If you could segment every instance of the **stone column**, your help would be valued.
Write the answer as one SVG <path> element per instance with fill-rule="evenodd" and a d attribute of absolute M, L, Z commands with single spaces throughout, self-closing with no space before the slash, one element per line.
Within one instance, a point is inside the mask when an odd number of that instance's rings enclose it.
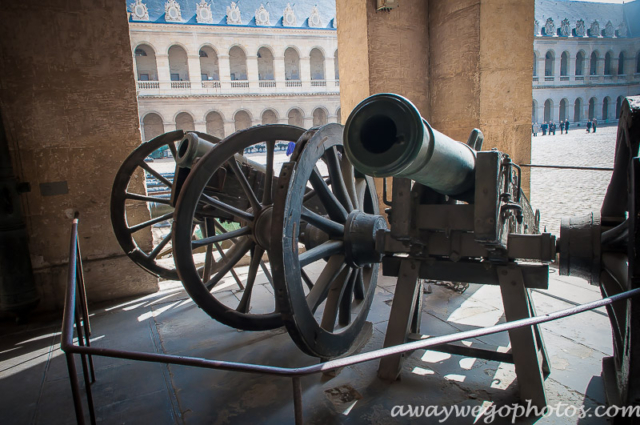
<path fill-rule="evenodd" d="M 306 129 L 313 127 L 313 116 L 312 114 L 308 116 L 304 116 L 303 127 Z"/>
<path fill-rule="evenodd" d="M 575 74 L 575 70 L 576 72 L 575 66 L 576 58 L 570 55 L 568 59 L 568 74 L 570 81 L 573 80 L 574 80 Z"/>
<path fill-rule="evenodd" d="M 331 81 L 331 84 L 327 83 L 327 87 L 336 86 L 332 83 L 335 79 L 335 56 L 325 57 L 325 80 Z"/>
<path fill-rule="evenodd" d="M 310 59 L 309 55 L 304 57 L 300 57 L 300 77 L 302 81 L 302 85 L 303 89 L 310 89 L 311 85 L 310 84 L 311 77 L 310 72 Z"/>
<path fill-rule="evenodd" d="M 619 57 L 612 57 L 611 60 L 611 75 L 616 76 L 618 75 L 618 71 Z"/>
<path fill-rule="evenodd" d="M 225 136 L 226 137 L 230 135 L 236 131 L 235 128 L 235 123 L 233 119 L 233 117 L 231 117 L 231 120 L 225 120 L 224 124 L 224 128 Z"/>
<path fill-rule="evenodd" d="M 194 121 L 194 127 L 195 131 L 206 133 L 206 121 Z"/>
<path fill-rule="evenodd" d="M 230 83 L 230 63 L 228 55 L 219 55 L 218 57 L 219 65 L 219 69 L 221 88 L 229 90 L 231 86 Z M 226 131 L 226 126 L 225 129 L 225 134 L 227 134 Z"/>
<path fill-rule="evenodd" d="M 188 63 L 189 79 L 192 83 L 192 88 L 201 87 L 201 74 L 200 59 L 198 55 L 188 55 Z"/>
<path fill-rule="evenodd" d="M 284 56 L 274 57 L 274 77 L 278 88 L 284 87 L 284 82 L 286 78 L 285 73 Z"/>
<path fill-rule="evenodd" d="M 170 71 L 168 54 L 156 54 L 156 61 L 157 65 L 158 77 L 160 89 L 169 90 L 170 88 Z"/>
<path fill-rule="evenodd" d="M 258 69 L 257 56 L 247 56 L 247 76 L 249 83 L 249 87 L 255 91 L 258 89 L 259 83 L 258 84 L 259 78 L 259 73 Z"/>

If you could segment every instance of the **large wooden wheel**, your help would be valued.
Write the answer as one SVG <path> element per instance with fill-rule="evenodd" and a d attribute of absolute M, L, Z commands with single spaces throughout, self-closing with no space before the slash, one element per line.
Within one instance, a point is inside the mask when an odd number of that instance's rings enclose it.
<path fill-rule="evenodd" d="M 355 174 L 354 169 L 343 152 L 342 139 L 343 125 L 329 124 L 309 131 L 300 140 L 290 162 L 283 165 L 276 190 L 273 214 L 271 262 L 278 303 L 284 323 L 293 340 L 307 354 L 323 358 L 335 357 L 347 352 L 362 329 L 372 302 L 378 275 L 380 257 L 375 252 L 375 233 L 386 226 L 386 222 L 378 213 L 378 203 L 373 181 L 370 177 Z M 315 197 L 322 207 L 316 210 L 312 204 Z M 328 180 L 322 175 L 326 168 Z"/>
<path fill-rule="evenodd" d="M 124 251 L 135 263 L 148 272 L 159 277 L 176 281 L 178 277 L 171 256 L 172 252 L 170 244 L 174 208 L 171 204 L 171 194 L 173 183 L 170 176 L 175 172 L 176 145 L 184 136 L 184 132 L 180 130 L 166 133 L 142 144 L 127 157 L 116 174 L 111 195 L 111 221 L 116 238 Z M 212 143 L 217 143 L 219 139 L 203 133 L 194 132 L 200 137 Z M 148 236 L 138 237 L 152 227 L 153 242 L 149 245 Z M 159 172 L 157 164 L 158 160 L 169 161 L 161 166 L 169 172 Z M 170 160 L 165 159 L 164 151 L 171 152 Z M 155 187 L 147 187 L 147 182 L 153 182 Z"/>
<path fill-rule="evenodd" d="M 195 164 L 181 189 L 176 206 L 173 236 L 174 256 L 179 277 L 188 293 L 197 305 L 213 318 L 231 327 L 246 330 L 266 330 L 283 326 L 274 295 L 270 295 L 271 302 L 265 302 L 265 296 L 251 298 L 258 291 L 274 293 L 269 262 L 262 259 L 271 259 L 270 245 L 271 219 L 273 207 L 273 187 L 277 182 L 277 164 L 275 160 L 276 141 L 295 141 L 304 133 L 303 129 L 287 125 L 273 124 L 253 127 L 232 134 L 214 147 Z M 261 156 L 252 156 L 253 162 L 242 155 L 248 148 L 266 143 L 266 153 Z M 195 237 L 194 233 L 203 222 L 206 231 L 201 237 Z M 264 158 L 264 164 L 256 164 L 257 158 Z M 237 288 L 241 291 L 230 292 L 229 288 Z M 225 243 L 232 243 L 225 249 Z"/>

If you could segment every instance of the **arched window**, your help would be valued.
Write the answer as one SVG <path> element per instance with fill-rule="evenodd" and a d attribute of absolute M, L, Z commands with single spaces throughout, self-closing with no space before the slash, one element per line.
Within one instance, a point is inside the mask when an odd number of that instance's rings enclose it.
<path fill-rule="evenodd" d="M 580 76 L 584 75 L 584 66 L 585 56 L 584 52 L 580 51 L 576 56 L 575 70 L 575 74 L 576 76 Z"/>
<path fill-rule="evenodd" d="M 616 119 L 618 119 L 620 118 L 623 96 L 619 96 L 616 101 Z"/>
<path fill-rule="evenodd" d="M 552 52 L 551 50 L 546 53 L 545 58 L 545 76 L 553 76 L 554 74 L 554 59 L 555 59 L 553 51 Z"/>
<path fill-rule="evenodd" d="M 258 51 L 257 55 L 258 67 L 258 74 L 259 80 L 274 80 L 274 61 L 272 52 L 266 47 L 261 47 Z"/>
<path fill-rule="evenodd" d="M 290 125 L 294 125 L 300 127 L 304 127 L 304 120 L 302 112 L 299 109 L 295 108 L 289 111 L 288 116 L 288 124 Z"/>
<path fill-rule="evenodd" d="M 563 76 L 568 76 L 568 69 L 569 53 L 565 51 L 565 52 L 562 53 L 561 58 L 561 64 L 560 75 Z"/>
<path fill-rule="evenodd" d="M 272 110 L 268 109 L 269 110 L 264 111 L 262 115 L 262 124 L 276 124 L 278 121 L 276 113 Z"/>
<path fill-rule="evenodd" d="M 625 75 L 625 70 L 624 61 L 625 59 L 624 52 L 620 52 L 618 60 L 618 67 L 617 74 L 620 75 Z"/>
<path fill-rule="evenodd" d="M 547 99 L 545 102 L 544 107 L 544 121 L 548 123 L 549 122 L 553 119 L 553 103 L 551 99 Z"/>
<path fill-rule="evenodd" d="M 582 106 L 582 102 L 580 98 L 577 98 L 574 104 L 574 120 L 572 120 L 576 123 L 580 122 L 582 119 L 581 110 Z"/>
<path fill-rule="evenodd" d="M 171 81 L 189 81 L 189 74 L 187 54 L 185 50 L 181 46 L 174 45 L 169 48 L 168 55 Z"/>
<path fill-rule="evenodd" d="M 562 99 L 559 105 L 559 120 L 562 122 L 567 119 L 566 109 L 567 103 L 566 99 Z"/>
<path fill-rule="evenodd" d="M 229 53 L 230 69 L 230 77 L 232 81 L 236 81 L 240 80 L 247 81 L 247 65 L 245 52 L 238 46 L 235 46 L 230 49 Z"/>
<path fill-rule="evenodd" d="M 202 81 L 219 81 L 219 66 L 218 57 L 216 53 L 212 48 L 208 46 L 204 46 L 199 52 L 201 71 L 201 75 Z"/>
<path fill-rule="evenodd" d="M 592 97 L 589 101 L 588 119 L 591 120 L 594 118 L 595 118 L 595 109 L 596 99 Z"/>
<path fill-rule="evenodd" d="M 146 141 L 150 140 L 164 133 L 164 127 L 162 118 L 158 115 L 154 113 L 148 113 L 143 119 L 143 140 Z"/>
<path fill-rule="evenodd" d="M 533 77 L 536 77 L 537 75 L 537 71 L 538 63 L 537 65 L 538 60 L 536 52 L 534 52 L 533 55 Z"/>
<path fill-rule="evenodd" d="M 532 123 L 536 123 L 538 122 L 537 113 L 537 108 L 538 106 L 536 101 L 534 99 L 532 102 Z"/>
<path fill-rule="evenodd" d="M 217 112 L 213 111 L 208 113 L 206 117 L 206 132 L 211 135 L 212 135 L 221 139 L 224 138 L 224 123 L 221 115 Z"/>
<path fill-rule="evenodd" d="M 313 125 L 314 127 L 323 125 L 327 124 L 327 115 L 324 109 L 322 108 L 316 108 L 313 112 Z"/>
<path fill-rule="evenodd" d="M 311 80 L 325 80 L 325 65 L 324 56 L 320 50 L 315 48 L 310 51 L 310 64 Z"/>
<path fill-rule="evenodd" d="M 138 81 L 158 81 L 158 77 L 155 52 L 151 47 L 143 44 L 138 46 L 135 50 L 135 58 Z"/>
<path fill-rule="evenodd" d="M 235 114 L 234 118 L 235 126 L 235 130 L 237 131 L 245 129 L 251 127 L 251 119 L 249 115 L 246 111 L 240 110 Z"/>
<path fill-rule="evenodd" d="M 300 65 L 299 56 L 296 50 L 290 47 L 286 49 L 284 54 L 285 68 L 285 80 L 300 80 Z"/>
<path fill-rule="evenodd" d="M 189 113 L 183 112 L 176 116 L 176 130 L 183 130 L 184 132 L 191 131 L 195 131 L 194 122 L 193 117 Z"/>
<path fill-rule="evenodd" d="M 337 119 L 337 123 L 340 124 L 342 123 L 341 114 L 341 108 L 338 108 L 337 112 L 336 110 Z"/>
<path fill-rule="evenodd" d="M 593 51 L 591 55 L 590 62 L 590 75 L 597 75 L 597 69 L 598 55 L 597 51 Z"/>
<path fill-rule="evenodd" d="M 609 119 L 609 97 L 605 97 L 603 100 L 602 113 L 602 120 L 605 121 Z"/>
<path fill-rule="evenodd" d="M 612 72 L 611 65 L 611 54 L 612 53 L 608 52 L 605 54 L 604 71 L 604 75 L 611 75 L 611 70 Z"/>
<path fill-rule="evenodd" d="M 339 65 L 338 54 L 338 50 L 336 50 L 334 56 L 334 64 L 335 80 L 339 80 Z"/>

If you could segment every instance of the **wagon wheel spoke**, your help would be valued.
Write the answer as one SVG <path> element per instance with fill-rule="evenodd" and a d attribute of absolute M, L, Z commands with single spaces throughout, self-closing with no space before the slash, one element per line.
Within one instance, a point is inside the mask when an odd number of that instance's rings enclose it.
<path fill-rule="evenodd" d="M 212 278 L 205 283 L 205 287 L 210 291 L 240 260 L 253 246 L 253 241 L 246 239 L 235 246 L 234 246 L 232 254 L 226 255 L 226 260 Z M 222 250 L 217 246 L 222 256 Z"/>
<path fill-rule="evenodd" d="M 175 146 L 175 142 L 172 142 L 168 143 L 168 145 L 170 150 L 171 150 L 173 158 L 175 159 L 177 156 L 177 151 Z"/>
<path fill-rule="evenodd" d="M 142 161 L 141 161 L 137 164 L 147 172 L 152 175 L 162 183 L 170 189 L 172 188 L 172 182 L 171 182 L 154 169 L 147 164 L 146 162 Z"/>
<path fill-rule="evenodd" d="M 360 208 L 364 208 L 364 202 L 366 194 L 367 184 L 366 179 L 362 178 L 360 178 L 356 183 L 356 193 L 358 201 Z"/>
<path fill-rule="evenodd" d="M 270 205 L 274 202 L 272 201 L 273 181 L 273 168 L 274 162 L 275 140 L 267 142 L 267 152 L 266 171 L 264 189 L 262 201 L 262 205 Z"/>
<path fill-rule="evenodd" d="M 228 257 L 227 256 L 222 249 L 220 245 L 217 242 L 213 244 L 220 255 L 221 259 L 220 263 L 223 263 L 224 261 L 228 261 Z M 241 280 L 235 271 L 234 268 L 231 268 L 230 272 L 241 290 L 244 290 L 244 286 Z"/>
<path fill-rule="evenodd" d="M 227 162 L 236 176 L 240 184 L 242 189 L 247 197 L 250 204 L 254 212 L 258 212 L 261 208 L 260 202 L 258 201 L 257 197 L 252 188 L 245 175 L 237 164 L 236 160 L 232 156 Z"/>
<path fill-rule="evenodd" d="M 301 272 L 301 276 L 304 282 L 307 286 L 310 291 L 314 286 L 314 284 L 312 281 L 309 277 L 307 273 L 302 269 L 300 269 Z"/>
<path fill-rule="evenodd" d="M 257 274 L 261 261 L 262 255 L 264 254 L 265 250 L 257 245 L 255 245 L 252 250 L 251 256 L 251 260 L 244 292 L 236 310 L 242 313 L 248 313 L 250 309 L 250 302 Z"/>
<path fill-rule="evenodd" d="M 241 236 L 246 235 L 251 233 L 250 227 L 246 226 L 235 230 L 211 236 L 196 240 L 192 241 L 192 248 L 195 249 L 204 246 L 210 245 L 217 242 L 221 242 L 227 240 L 231 240 L 235 242 L 235 238 Z"/>
<path fill-rule="evenodd" d="M 350 279 L 353 270 L 349 267 L 345 267 L 331 284 L 327 296 L 326 304 L 325 305 L 320 326 L 324 329 L 330 332 L 334 331 L 340 305 L 344 295 L 347 283 Z"/>
<path fill-rule="evenodd" d="M 172 212 L 165 214 L 161 216 L 144 222 L 130 227 L 128 229 L 130 233 L 134 233 L 140 230 L 150 226 L 170 219 L 173 218 L 173 210 Z"/>
<path fill-rule="evenodd" d="M 299 255 L 299 263 L 301 268 L 323 258 L 330 257 L 334 255 L 342 253 L 344 250 L 344 242 L 339 240 L 331 240 L 323 243 Z"/>
<path fill-rule="evenodd" d="M 331 181 L 331 186 L 333 193 L 347 211 L 350 212 L 354 209 L 351 199 L 348 193 L 344 177 L 340 166 L 336 148 L 335 146 L 334 146 L 325 151 L 325 156 L 327 163 L 328 170 Z"/>
<path fill-rule="evenodd" d="M 155 248 L 148 254 L 148 258 L 151 260 L 155 260 L 158 255 L 171 239 L 172 235 L 170 231 Z"/>
<path fill-rule="evenodd" d="M 329 260 L 326 266 L 321 273 L 312 289 L 310 291 L 306 299 L 309 308 L 313 313 L 325 299 L 332 283 L 338 276 L 345 267 L 343 255 L 334 255 Z"/>
<path fill-rule="evenodd" d="M 212 206 L 217 208 L 224 212 L 240 218 L 246 221 L 253 221 L 254 217 L 253 215 L 237 208 L 227 204 L 215 198 L 209 196 L 203 193 L 201 200 L 205 203 Z"/>
<path fill-rule="evenodd" d="M 343 205 L 338 200 L 335 195 L 331 191 L 315 166 L 309 180 L 317 195 L 332 220 L 341 223 L 345 223 L 347 218 L 347 212 Z"/>
<path fill-rule="evenodd" d="M 348 325 L 351 321 L 351 310 L 353 298 L 355 283 L 361 273 L 361 269 L 354 269 L 345 285 L 344 291 L 342 295 L 340 300 L 339 311 L 338 323 L 342 326 Z"/>
<path fill-rule="evenodd" d="M 354 298 L 359 301 L 363 300 L 365 296 L 365 291 L 363 274 L 363 270 L 359 269 L 358 273 L 355 280 L 354 285 L 353 292 L 354 290 Z"/>
<path fill-rule="evenodd" d="M 136 194 L 134 193 L 126 192 L 125 194 L 125 198 L 128 199 L 143 201 L 148 202 L 153 202 L 168 205 L 170 205 L 170 201 L 168 198 L 158 197 L 149 196 Z"/>
<path fill-rule="evenodd" d="M 342 175 L 343 175 L 349 197 L 353 205 L 356 210 L 360 210 L 361 206 L 357 192 L 356 185 L 356 181 L 354 173 L 354 168 L 346 156 L 347 155 L 343 155 L 339 162 Z"/>
<path fill-rule="evenodd" d="M 313 226 L 318 228 L 331 236 L 342 237 L 344 233 L 344 225 L 337 223 L 318 214 L 314 212 L 303 206 L 301 214 L 302 219 L 303 219 Z"/>
<path fill-rule="evenodd" d="M 306 192 L 303 198 L 303 204 L 310 200 L 311 199 L 315 196 L 316 196 L 316 191 L 312 189 Z M 327 186 L 331 184 L 331 182 L 330 178 L 325 178 L 327 179 L 324 179 Z"/>

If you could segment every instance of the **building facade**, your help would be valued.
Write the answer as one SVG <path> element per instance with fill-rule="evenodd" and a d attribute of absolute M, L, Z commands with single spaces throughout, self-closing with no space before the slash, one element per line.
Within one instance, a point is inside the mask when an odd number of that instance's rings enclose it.
<path fill-rule="evenodd" d="M 340 120 L 340 112 L 337 35 L 335 25 L 335 2 L 323 1 L 289 3 L 278 1 L 245 0 L 226 3 L 191 0 L 136 0 L 128 5 L 131 48 L 134 59 L 141 130 L 145 141 L 165 132 L 177 129 L 202 131 L 221 137 L 253 125 L 268 123 L 287 123 L 307 128 Z"/>
<path fill-rule="evenodd" d="M 624 4 L 599 3 L 556 0 L 536 0 L 534 33 L 532 123 L 555 122 L 567 120 L 573 123 L 585 123 L 590 119 L 596 118 L 601 123 L 617 122 L 622 101 L 625 96 L 640 94 L 640 32 L 638 28 L 640 2 L 636 1 Z"/>

